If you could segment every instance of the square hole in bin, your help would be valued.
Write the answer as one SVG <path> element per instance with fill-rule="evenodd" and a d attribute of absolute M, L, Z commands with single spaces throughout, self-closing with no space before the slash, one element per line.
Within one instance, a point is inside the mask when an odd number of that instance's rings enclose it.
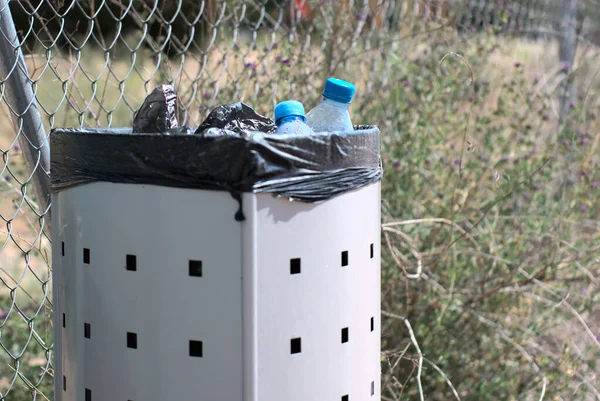
<path fill-rule="evenodd" d="M 189 263 L 189 276 L 196 277 L 202 277 L 202 261 L 196 260 L 190 260 Z"/>
<path fill-rule="evenodd" d="M 66 316 L 64 312 L 62 315 L 62 327 L 65 328 L 66 328 Z"/>
<path fill-rule="evenodd" d="M 374 257 L 374 245 L 372 242 L 370 245 L 370 258 L 373 259 Z"/>
<path fill-rule="evenodd" d="M 90 249 L 86 248 L 84 248 L 83 256 L 83 260 L 84 264 L 90 264 Z"/>
<path fill-rule="evenodd" d="M 63 375 L 63 391 L 66 391 L 66 376 Z"/>
<path fill-rule="evenodd" d="M 203 345 L 202 341 L 189 340 L 189 355 L 193 357 L 203 357 Z"/>
<path fill-rule="evenodd" d="M 65 256 L 65 246 L 64 242 L 61 242 L 61 252 L 62 256 Z"/>
<path fill-rule="evenodd" d="M 85 391 L 85 401 L 92 401 L 92 394 L 91 390 L 86 388 Z"/>
<path fill-rule="evenodd" d="M 374 396 L 375 392 L 375 383 L 373 380 L 371 383 L 371 396 Z"/>
<path fill-rule="evenodd" d="M 349 258 L 348 251 L 343 251 L 341 255 L 341 265 L 343 266 L 347 266 L 349 263 Z"/>
<path fill-rule="evenodd" d="M 370 331 L 373 332 L 374 330 L 374 317 L 371 317 L 370 322 Z"/>
<path fill-rule="evenodd" d="M 91 325 L 88 323 L 84 323 L 84 334 L 85 338 L 91 339 Z"/>
<path fill-rule="evenodd" d="M 349 395 L 345 395 L 341 397 L 341 401 L 349 401 Z"/>
<path fill-rule="evenodd" d="M 291 339 L 291 354 L 296 354 L 301 353 L 301 338 L 295 338 Z"/>
<path fill-rule="evenodd" d="M 300 274 L 301 272 L 301 259 L 299 258 L 295 258 L 290 260 L 290 274 Z"/>
<path fill-rule="evenodd" d="M 128 255 L 130 254 L 126 255 L 126 270 L 131 271 L 137 271 L 137 259 L 136 255 Z"/>
<path fill-rule="evenodd" d="M 137 335 L 136 333 L 128 332 L 127 335 L 127 346 L 128 348 L 137 349 Z"/>
<path fill-rule="evenodd" d="M 341 330 L 341 342 L 343 343 L 347 343 L 349 340 L 349 328 L 346 327 Z"/>

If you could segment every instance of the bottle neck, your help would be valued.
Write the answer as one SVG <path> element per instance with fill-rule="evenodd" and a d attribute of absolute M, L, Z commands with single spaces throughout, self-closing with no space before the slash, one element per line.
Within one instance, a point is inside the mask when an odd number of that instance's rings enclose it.
<path fill-rule="evenodd" d="M 280 126 L 285 123 L 292 121 L 297 121 L 306 122 L 306 118 L 303 116 L 295 115 L 291 115 L 293 116 L 288 116 L 281 118 L 276 121 L 276 125 L 279 126 Z"/>
<path fill-rule="evenodd" d="M 326 97 L 323 97 L 322 100 L 323 103 L 329 106 L 334 107 L 341 109 L 348 109 L 350 104 L 351 103 L 344 103 L 330 99 Z"/>

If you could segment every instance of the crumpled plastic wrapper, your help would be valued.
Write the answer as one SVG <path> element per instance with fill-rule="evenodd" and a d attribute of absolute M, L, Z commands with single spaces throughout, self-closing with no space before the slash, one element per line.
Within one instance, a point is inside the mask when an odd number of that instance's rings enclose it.
<path fill-rule="evenodd" d="M 139 110 L 135 114 L 133 122 L 133 134 L 144 133 L 166 133 L 171 130 L 179 128 L 177 116 L 178 112 L 177 96 L 172 85 L 162 85 L 156 88 L 147 96 Z"/>
<path fill-rule="evenodd" d="M 255 112 L 253 108 L 241 102 L 237 102 L 220 106 L 214 109 L 200 126 L 196 129 L 196 134 L 200 134 L 210 128 L 219 128 L 235 132 L 241 134 L 252 131 L 267 133 L 271 133 L 276 130 L 275 123 L 272 119 L 263 116 Z"/>

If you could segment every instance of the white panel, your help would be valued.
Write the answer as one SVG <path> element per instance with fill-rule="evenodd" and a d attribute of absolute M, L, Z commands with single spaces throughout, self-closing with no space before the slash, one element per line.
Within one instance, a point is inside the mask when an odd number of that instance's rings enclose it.
<path fill-rule="evenodd" d="M 126 184 L 94 183 L 61 192 L 53 197 L 53 259 L 57 302 L 55 309 L 57 338 L 56 359 L 57 401 L 85 401 L 85 388 L 91 389 L 93 401 L 151 401 L 204 399 L 214 401 L 234 401 L 242 399 L 242 319 L 241 302 L 242 225 L 233 219 L 238 206 L 229 193 Z M 189 340 L 203 341 L 203 357 L 190 357 Z M 202 260 L 202 277 L 189 277 L 189 260 Z M 137 271 L 126 271 L 127 254 L 136 256 Z M 137 349 L 128 348 L 127 332 L 137 333 Z M 90 249 L 90 264 L 84 263 L 84 248 Z M 84 323 L 90 323 L 90 338 L 84 338 Z M 67 377 L 67 391 L 62 391 L 62 373 Z M 60 327 L 63 311 L 67 319 L 67 328 Z M 65 244 L 65 257 L 60 253 L 63 240 Z"/>
<path fill-rule="evenodd" d="M 53 197 L 53 252 L 55 308 L 57 401 L 86 401 L 85 388 L 92 390 L 92 400 L 155 401 L 167 399 L 225 401 L 271 401 L 342 400 L 345 394 L 348 401 L 380 399 L 380 278 L 379 183 L 317 205 L 282 200 L 268 195 L 244 194 L 245 224 L 233 220 L 238 204 L 228 193 L 124 184 L 94 183 L 61 192 Z M 203 357 L 189 356 L 189 340 L 203 341 Z M 202 260 L 202 277 L 189 277 L 189 260 Z M 302 338 L 302 351 L 294 356 L 290 352 L 290 339 Z M 136 271 L 126 270 L 126 255 L 136 255 Z M 300 258 L 300 274 L 290 274 L 291 258 Z M 128 348 L 127 333 L 137 333 L 137 349 Z M 342 328 L 349 328 L 349 342 L 341 343 Z M 342 266 L 342 251 L 348 251 L 348 266 Z M 62 391 L 62 374 L 67 377 L 67 391 Z M 85 338 L 85 323 L 90 324 L 90 338 Z M 89 264 L 84 262 L 84 249 L 89 249 Z M 66 327 L 62 328 L 62 312 L 66 314 Z M 375 393 L 371 396 L 371 382 L 375 383 Z M 376 324 L 371 332 L 371 316 Z M 375 248 L 371 259 L 370 244 Z"/>
<path fill-rule="evenodd" d="M 245 350 L 245 356 L 256 354 L 256 372 L 245 372 L 247 380 L 257 380 L 252 393 L 246 392 L 246 401 L 380 400 L 380 188 L 378 183 L 316 205 L 289 201 L 268 195 L 246 195 L 244 201 L 248 220 L 245 235 L 253 234 L 255 241 L 245 243 L 254 249 L 245 249 L 244 278 L 254 269 L 257 276 L 245 285 L 245 303 L 256 297 L 253 312 L 246 304 L 245 313 L 255 313 L 245 319 L 246 327 L 256 330 L 253 341 L 245 341 L 249 345 L 255 344 L 256 351 Z M 289 261 L 294 258 L 300 258 L 300 274 L 291 274 Z M 291 354 L 291 342 L 292 338 L 301 338 L 301 353 Z M 342 343 L 342 328 L 348 328 L 348 343 Z M 342 254 L 348 251 L 348 266 L 342 266 Z M 375 393 L 371 395 L 371 382 L 375 385 Z M 371 317 L 376 325 L 371 332 Z M 374 255 L 371 259 L 371 243 L 374 247 Z M 249 200 L 255 196 L 256 202 Z"/>

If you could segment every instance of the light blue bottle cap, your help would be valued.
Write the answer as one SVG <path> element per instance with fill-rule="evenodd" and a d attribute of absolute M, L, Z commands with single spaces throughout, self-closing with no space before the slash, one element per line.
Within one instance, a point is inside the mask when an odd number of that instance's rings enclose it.
<path fill-rule="evenodd" d="M 324 97 L 331 100 L 343 103 L 351 103 L 353 96 L 355 92 L 355 88 L 353 84 L 339 79 L 333 78 L 329 78 L 326 82 L 323 94 Z"/>
<path fill-rule="evenodd" d="M 305 110 L 303 105 L 298 101 L 292 100 L 288 100 L 290 101 L 285 101 L 277 104 L 274 111 L 275 117 L 276 122 L 284 118 L 292 116 L 296 116 L 301 117 L 305 120 Z"/>

